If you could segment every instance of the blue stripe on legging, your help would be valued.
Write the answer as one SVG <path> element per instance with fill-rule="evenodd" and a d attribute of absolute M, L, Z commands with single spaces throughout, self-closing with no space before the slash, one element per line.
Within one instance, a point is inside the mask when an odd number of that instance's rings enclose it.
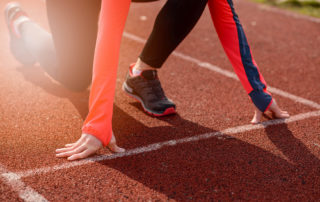
<path fill-rule="evenodd" d="M 247 78 L 250 84 L 253 89 L 254 90 L 248 94 L 251 98 L 251 99 L 256 106 L 260 111 L 264 112 L 269 105 L 272 99 L 272 97 L 268 94 L 263 91 L 266 87 L 261 81 L 260 79 L 260 75 L 256 66 L 253 64 L 252 57 L 248 43 L 244 32 L 241 24 L 240 23 L 238 16 L 235 12 L 235 9 L 234 9 L 232 0 L 227 0 L 233 14 L 233 18 L 235 22 L 237 28 L 240 50 L 241 58 L 243 66 L 247 76 Z"/>

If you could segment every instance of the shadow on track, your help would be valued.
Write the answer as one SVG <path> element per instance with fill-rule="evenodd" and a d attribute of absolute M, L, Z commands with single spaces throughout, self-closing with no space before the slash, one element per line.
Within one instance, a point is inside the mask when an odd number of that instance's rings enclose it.
<path fill-rule="evenodd" d="M 163 148 L 157 151 L 146 153 L 140 155 L 107 161 L 101 163 L 116 169 L 133 179 L 158 192 L 163 193 L 170 199 L 174 199 L 178 201 L 194 200 L 195 201 L 204 201 L 217 199 L 222 200 L 296 200 L 300 201 L 311 200 L 317 200 L 320 194 L 318 187 L 320 186 L 320 161 L 297 139 L 293 135 L 286 124 L 275 126 L 270 126 L 266 128 L 266 132 L 271 141 L 287 156 L 291 163 L 260 148 L 242 141 L 235 139 L 229 139 L 213 138 L 206 140 Z M 153 136 L 161 134 L 156 128 L 151 135 Z M 186 125 L 195 125 L 190 122 Z"/>
<path fill-rule="evenodd" d="M 48 93 L 55 96 L 68 99 L 75 107 L 78 111 L 79 114 L 83 120 L 86 118 L 88 111 L 88 104 L 89 92 L 88 90 L 81 92 L 74 92 L 67 89 L 59 84 L 54 82 L 46 74 L 41 67 L 37 66 L 25 67 L 27 66 L 23 66 L 16 69 L 20 72 L 21 72 L 25 79 L 35 85 L 40 87 Z"/>
<path fill-rule="evenodd" d="M 291 133 L 286 124 L 268 126 L 265 130 L 268 137 L 289 160 L 289 162 L 260 148 L 242 141 L 232 138 L 215 137 L 207 140 L 177 145 L 173 147 L 165 147 L 157 151 L 101 162 L 101 164 L 118 170 L 129 177 L 156 191 L 164 194 L 170 199 L 181 201 L 191 200 L 195 201 L 230 200 L 248 199 L 255 200 L 318 200 L 320 193 L 320 160 L 312 154 L 304 144 Z M 178 115 L 159 118 L 159 121 L 167 122 L 167 126 L 151 127 L 146 126 L 115 105 L 113 123 L 114 132 L 118 135 L 118 143 L 128 149 L 173 139 L 188 137 L 210 132 L 216 132 L 214 130 L 189 121 Z M 74 93 L 51 81 L 39 67 L 27 68 L 17 68 L 27 80 L 56 96 L 69 99 L 84 120 L 88 110 L 88 91 L 81 93 Z M 140 107 L 137 103 L 133 103 L 135 107 Z"/>

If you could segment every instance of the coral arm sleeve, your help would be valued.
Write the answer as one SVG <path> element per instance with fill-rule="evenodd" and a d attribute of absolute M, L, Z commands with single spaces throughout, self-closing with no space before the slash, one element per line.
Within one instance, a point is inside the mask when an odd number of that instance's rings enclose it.
<path fill-rule="evenodd" d="M 123 32 L 131 1 L 132 0 L 102 0 L 101 10 L 99 22 L 99 27 L 94 59 L 92 83 L 89 101 L 89 112 L 83 125 L 82 130 L 83 133 L 89 134 L 94 136 L 100 140 L 105 147 L 108 144 L 112 136 L 112 121 L 113 105 L 115 90 L 117 71 L 119 57 L 120 45 Z"/>
<path fill-rule="evenodd" d="M 212 19 L 222 45 L 233 67 L 235 72 L 251 99 L 254 104 L 261 112 L 265 112 L 269 108 L 272 103 L 272 98 L 271 94 L 267 90 L 267 85 L 262 75 L 259 70 L 258 66 L 253 58 L 250 47 L 245 34 L 244 30 L 236 13 L 232 0 L 209 0 L 208 3 Z"/>

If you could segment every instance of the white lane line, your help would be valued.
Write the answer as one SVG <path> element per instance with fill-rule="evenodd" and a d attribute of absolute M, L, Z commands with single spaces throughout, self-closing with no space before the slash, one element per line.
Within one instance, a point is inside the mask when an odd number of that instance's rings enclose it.
<path fill-rule="evenodd" d="M 31 187 L 27 186 L 21 181 L 21 177 L 15 173 L 8 171 L 4 166 L 0 164 L 0 177 L 5 184 L 12 188 L 12 190 L 18 193 L 18 196 L 22 199 L 27 202 L 47 202 L 47 199 L 46 199 L 41 195 L 33 189 Z"/>
<path fill-rule="evenodd" d="M 317 18 L 300 14 L 296 13 L 295 13 L 292 11 L 281 9 L 274 7 L 266 5 L 261 5 L 260 4 L 259 9 L 267 11 L 281 14 L 298 19 L 301 19 L 309 21 L 316 23 L 320 23 L 320 18 Z"/>
<path fill-rule="evenodd" d="M 253 130 L 262 129 L 272 125 L 276 125 L 285 123 L 289 123 L 314 117 L 320 116 L 320 111 L 314 111 L 312 112 L 304 113 L 293 116 L 287 119 L 277 119 L 264 122 L 260 124 L 254 125 L 250 124 L 236 127 L 229 128 L 221 131 L 209 133 L 202 134 L 195 136 L 178 139 L 171 140 L 157 143 L 129 150 L 123 153 L 120 153 L 108 155 L 102 155 L 89 158 L 84 160 L 69 162 L 54 166 L 50 167 L 37 168 L 19 172 L 15 173 L 20 177 L 27 177 L 42 174 L 49 173 L 63 169 L 67 169 L 78 166 L 90 164 L 96 162 L 120 158 L 144 153 L 158 150 L 164 147 L 174 146 L 180 144 L 195 142 L 202 140 L 209 139 L 214 137 L 233 138 L 229 135 Z"/>
<path fill-rule="evenodd" d="M 239 80 L 235 73 L 227 70 L 225 70 L 217 66 L 211 64 L 207 62 L 201 61 L 197 59 L 179 52 L 175 51 L 171 54 L 177 57 L 186 61 L 194 63 L 201 67 L 202 67 L 220 74 L 229 78 L 231 78 L 239 81 Z M 320 109 L 320 104 L 292 94 L 276 88 L 269 86 L 268 85 L 268 90 L 272 93 L 300 103 L 316 109 Z M 125 32 L 124 32 L 123 36 L 127 38 L 135 41 L 140 43 L 144 43 L 147 41 L 146 40 L 135 35 Z"/>
<path fill-rule="evenodd" d="M 318 147 L 319 149 L 320 147 L 320 145 L 316 143 L 313 144 Z"/>
<path fill-rule="evenodd" d="M 320 104 L 317 103 L 310 100 L 308 100 L 304 98 L 294 95 L 279 89 L 272 87 L 269 86 L 267 90 L 274 94 L 280 95 L 289 99 L 293 101 L 298 102 L 305 105 L 316 109 L 320 109 Z"/>

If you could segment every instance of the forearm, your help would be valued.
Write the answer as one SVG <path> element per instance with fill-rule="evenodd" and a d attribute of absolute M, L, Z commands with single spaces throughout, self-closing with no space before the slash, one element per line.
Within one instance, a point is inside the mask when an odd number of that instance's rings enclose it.
<path fill-rule="evenodd" d="M 262 75 L 259 70 L 258 66 L 253 58 L 250 47 L 243 29 L 238 16 L 235 12 L 232 1 L 230 0 L 209 0 L 208 4 L 215 27 L 222 45 L 230 61 L 233 66 L 234 70 L 246 91 L 250 97 L 255 106 L 262 112 L 266 111 L 270 106 L 272 102 L 272 97 L 267 91 L 267 85 Z"/>
<path fill-rule="evenodd" d="M 118 61 L 119 59 L 120 44 L 125 23 L 128 13 L 131 0 L 103 0 L 102 3 L 99 24 L 99 28 L 94 60 L 92 84 L 89 101 L 89 113 L 85 121 L 82 129 L 83 133 L 87 133 L 93 135 L 102 141 L 103 145 L 106 146 L 109 142 L 112 136 L 112 122 L 113 104 L 116 81 Z"/>

